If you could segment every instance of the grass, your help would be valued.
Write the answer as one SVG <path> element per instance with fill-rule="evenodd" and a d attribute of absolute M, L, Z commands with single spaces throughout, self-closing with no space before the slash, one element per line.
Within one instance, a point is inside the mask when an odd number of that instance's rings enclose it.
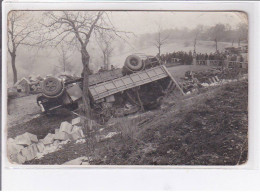
<path fill-rule="evenodd" d="M 247 81 L 239 81 L 222 86 L 216 87 L 210 90 L 205 90 L 198 94 L 194 94 L 181 98 L 171 94 L 165 101 L 163 109 L 157 110 L 142 114 L 136 117 L 118 119 L 115 125 L 104 129 L 104 133 L 111 131 L 117 131 L 122 134 L 95 144 L 95 152 L 89 152 L 86 144 L 77 144 L 71 143 L 67 145 L 61 150 L 47 155 L 40 160 L 32 160 L 29 164 L 61 164 L 67 161 L 82 156 L 90 156 L 94 158 L 91 164 L 100 165 L 233 165 L 242 164 L 247 161 L 247 148 L 248 118 L 247 106 L 248 96 L 247 90 L 248 86 Z"/>

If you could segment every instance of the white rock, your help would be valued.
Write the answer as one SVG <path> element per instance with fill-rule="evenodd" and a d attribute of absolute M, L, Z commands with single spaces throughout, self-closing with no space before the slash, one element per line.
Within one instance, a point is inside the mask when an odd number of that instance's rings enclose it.
<path fill-rule="evenodd" d="M 29 136 L 24 134 L 22 135 L 20 135 L 15 138 L 15 144 L 19 145 L 23 145 L 27 146 L 32 144 L 32 142 Z"/>
<path fill-rule="evenodd" d="M 54 139 L 59 140 L 65 140 L 69 139 L 68 133 L 67 133 L 63 131 L 59 131 L 58 133 L 55 133 Z"/>
<path fill-rule="evenodd" d="M 22 156 L 23 156 L 26 158 L 26 162 L 27 161 L 31 160 L 35 158 L 38 152 L 38 150 L 36 144 L 33 144 L 29 146 L 24 148 L 24 149 L 21 150 Z"/>
<path fill-rule="evenodd" d="M 75 132 L 74 132 L 70 134 L 69 135 L 69 139 L 73 141 L 74 140 L 80 139 L 81 137 L 80 133 L 77 131 Z"/>
<path fill-rule="evenodd" d="M 75 125 L 80 124 L 81 120 L 80 117 L 78 117 L 73 119 L 72 120 L 72 125 Z"/>
<path fill-rule="evenodd" d="M 33 141 L 34 142 L 38 142 L 38 139 L 36 135 L 35 135 L 27 132 L 23 134 L 16 137 L 15 139 L 15 143 L 19 145 L 31 145 Z"/>
<path fill-rule="evenodd" d="M 18 164 L 23 164 L 26 160 L 26 158 L 25 157 L 20 154 L 22 153 L 17 153 L 17 154 L 10 156 L 10 157 L 11 162 L 14 162 Z"/>
<path fill-rule="evenodd" d="M 75 159 L 74 159 L 67 162 L 63 163 L 63 165 L 81 165 L 84 160 L 84 162 L 88 161 L 88 158 L 86 157 L 80 157 Z"/>
<path fill-rule="evenodd" d="M 16 143 L 8 143 L 7 146 L 7 151 L 8 155 L 11 155 L 19 153 L 24 147 L 25 146 L 14 144 Z"/>
<path fill-rule="evenodd" d="M 37 148 L 40 153 L 42 153 L 44 151 L 45 147 L 44 143 L 41 141 L 40 141 L 36 144 L 37 146 Z"/>
<path fill-rule="evenodd" d="M 72 141 L 69 139 L 68 140 L 62 141 L 61 140 L 60 145 L 64 145 Z"/>
<path fill-rule="evenodd" d="M 114 136 L 118 134 L 118 132 L 111 132 L 106 135 L 107 136 L 102 135 L 100 139 L 103 140 L 111 138 Z"/>
<path fill-rule="evenodd" d="M 90 163 L 88 162 L 82 162 L 81 165 L 90 165 Z"/>
<path fill-rule="evenodd" d="M 43 139 L 42 138 L 42 142 L 46 145 L 53 143 L 54 139 L 54 134 L 48 133 L 46 137 Z"/>
<path fill-rule="evenodd" d="M 38 139 L 36 135 L 26 132 L 25 135 L 27 135 L 30 139 L 31 141 L 35 143 L 38 142 Z"/>
<path fill-rule="evenodd" d="M 71 133 L 71 131 L 73 127 L 71 124 L 66 121 L 64 122 L 62 122 L 60 127 L 60 131 L 65 131 L 63 132 Z"/>
<path fill-rule="evenodd" d="M 87 141 L 84 139 L 78 139 L 76 142 L 76 144 L 81 143 L 85 143 Z"/>

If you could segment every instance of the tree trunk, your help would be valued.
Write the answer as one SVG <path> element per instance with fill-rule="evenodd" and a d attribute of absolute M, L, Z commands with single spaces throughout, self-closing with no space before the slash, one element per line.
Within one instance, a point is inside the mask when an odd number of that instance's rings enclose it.
<path fill-rule="evenodd" d="M 89 76 L 90 72 L 89 67 L 89 55 L 85 47 L 82 47 L 81 50 L 82 59 L 83 69 L 83 95 L 82 99 L 83 101 L 83 105 L 82 109 L 83 117 L 87 119 L 84 119 L 84 121 L 83 126 L 85 134 L 88 134 L 89 130 L 90 130 L 89 125 L 90 118 L 91 114 L 90 104 L 89 97 L 89 89 L 88 91 L 89 85 Z"/>
<path fill-rule="evenodd" d="M 17 55 L 13 54 L 11 56 L 11 61 L 13 73 L 13 83 L 15 84 L 17 81 L 17 72 L 15 62 L 16 56 Z"/>
<path fill-rule="evenodd" d="M 217 53 L 218 48 L 217 43 L 218 43 L 216 38 L 215 43 L 216 51 Z"/>

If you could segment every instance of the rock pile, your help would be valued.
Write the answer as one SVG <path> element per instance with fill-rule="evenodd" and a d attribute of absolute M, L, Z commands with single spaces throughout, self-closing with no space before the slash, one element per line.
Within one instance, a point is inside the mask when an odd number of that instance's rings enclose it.
<path fill-rule="evenodd" d="M 7 151 L 8 157 L 11 161 L 19 164 L 23 164 L 24 162 L 29 161 L 35 158 L 40 158 L 49 153 L 59 150 L 65 144 L 71 141 L 75 141 L 83 138 L 84 136 L 83 132 L 80 126 L 79 127 L 80 121 L 79 117 L 72 120 L 72 123 L 66 122 L 62 122 L 59 129 L 55 129 L 55 134 L 48 133 L 43 139 L 38 140 L 37 136 L 33 134 L 27 132 L 23 134 L 18 136 L 14 139 L 10 137 L 7 141 Z"/>

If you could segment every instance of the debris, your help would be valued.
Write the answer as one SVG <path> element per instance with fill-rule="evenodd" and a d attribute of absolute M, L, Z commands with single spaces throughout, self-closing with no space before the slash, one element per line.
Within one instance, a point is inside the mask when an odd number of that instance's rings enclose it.
<path fill-rule="evenodd" d="M 60 145 L 64 145 L 72 141 L 70 139 L 66 139 L 68 140 L 62 141 L 61 140 Z"/>
<path fill-rule="evenodd" d="M 24 148 L 21 150 L 22 156 L 23 156 L 26 158 L 26 162 L 27 161 L 31 160 L 35 158 L 38 152 L 38 150 L 36 144 L 33 144 L 29 146 Z"/>
<path fill-rule="evenodd" d="M 7 141 L 7 151 L 9 155 L 11 155 L 19 153 L 24 147 L 25 146 L 15 144 L 15 142 L 10 142 L 10 139 L 8 143 Z"/>
<path fill-rule="evenodd" d="M 41 141 L 46 145 L 53 143 L 54 139 L 54 136 L 56 135 L 49 133 L 48 133 L 46 137 Z"/>
<path fill-rule="evenodd" d="M 37 148 L 40 153 L 44 151 L 45 147 L 44 143 L 41 141 L 40 141 L 36 144 L 37 146 Z"/>
<path fill-rule="evenodd" d="M 69 139 L 74 140 L 80 139 L 80 138 L 84 137 L 84 135 L 81 127 L 77 126 L 74 126 L 71 132 L 68 136 L 69 136 Z"/>
<path fill-rule="evenodd" d="M 45 145 L 44 153 L 43 151 L 44 155 L 50 153 L 57 151 L 59 146 L 58 145 L 50 144 L 46 146 Z"/>
<path fill-rule="evenodd" d="M 31 142 L 32 144 L 30 137 L 28 135 L 22 134 L 24 135 L 20 135 L 15 138 L 15 143 L 19 145 L 22 145 L 27 146 L 31 145 Z"/>
<path fill-rule="evenodd" d="M 80 124 L 81 120 L 81 119 L 82 118 L 78 117 L 74 119 L 72 119 L 72 125 L 75 125 Z"/>
<path fill-rule="evenodd" d="M 67 162 L 63 163 L 63 165 L 82 165 L 83 161 L 85 166 L 87 161 L 88 161 L 88 157 L 83 157 L 85 156 L 81 157 L 71 160 Z"/>
<path fill-rule="evenodd" d="M 84 139 L 78 139 L 76 142 L 76 144 L 81 143 L 85 143 L 87 141 Z"/>
<path fill-rule="evenodd" d="M 59 131 L 58 133 L 55 133 L 54 138 L 56 140 L 65 140 L 69 139 L 69 137 L 68 133 L 67 133 L 63 131 Z"/>
<path fill-rule="evenodd" d="M 17 154 L 10 156 L 11 161 L 12 161 L 19 164 L 23 164 L 26 160 L 26 158 L 25 157 L 20 154 L 22 153 L 17 153 Z"/>
<path fill-rule="evenodd" d="M 38 139 L 36 135 L 26 132 L 24 135 L 27 135 L 30 139 L 32 142 L 37 143 L 38 141 Z"/>
<path fill-rule="evenodd" d="M 101 141 L 107 139 L 112 138 L 114 136 L 118 134 L 118 132 L 110 132 L 106 135 L 101 135 L 100 138 Z"/>
<path fill-rule="evenodd" d="M 66 121 L 64 122 L 62 122 L 60 127 L 60 131 L 65 131 L 63 132 L 71 133 L 71 131 L 73 127 L 71 124 Z"/>
<path fill-rule="evenodd" d="M 23 134 L 16 137 L 15 139 L 15 143 L 19 145 L 31 145 L 33 141 L 34 142 L 38 142 L 38 140 L 37 136 L 27 132 Z"/>

